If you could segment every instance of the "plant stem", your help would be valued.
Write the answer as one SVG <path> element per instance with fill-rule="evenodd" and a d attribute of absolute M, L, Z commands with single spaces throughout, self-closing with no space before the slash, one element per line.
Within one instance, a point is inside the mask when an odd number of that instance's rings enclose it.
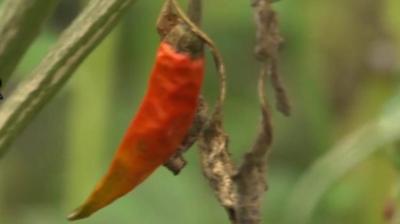
<path fill-rule="evenodd" d="M 133 0 L 92 0 L 86 8 L 67 30 L 62 35 L 56 44 L 30 76 L 32 78 L 21 84 L 4 104 L 0 111 L 0 158 L 6 153 L 6 149 L 16 136 L 20 132 L 24 129 L 45 104 L 58 92 L 75 70 L 86 57 L 110 31 L 115 25 L 131 3 L 136 2 Z"/>
<path fill-rule="evenodd" d="M 190 0 L 188 6 L 188 13 L 187 13 L 189 18 L 190 18 L 193 23 L 200 27 L 202 18 L 202 4 L 203 6 L 202 0 Z"/>
<path fill-rule="evenodd" d="M 23 56 L 31 44 L 40 32 L 42 25 L 46 19 L 52 12 L 59 0 L 8 0 L 3 3 L 3 7 L 0 16 L 0 80 L 3 80 L 3 83 L 9 79 Z"/>

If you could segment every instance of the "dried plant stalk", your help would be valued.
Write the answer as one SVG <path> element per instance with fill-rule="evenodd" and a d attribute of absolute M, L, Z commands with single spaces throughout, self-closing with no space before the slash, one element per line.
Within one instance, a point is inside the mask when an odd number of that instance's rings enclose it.
<path fill-rule="evenodd" d="M 286 94 L 278 74 L 278 52 L 282 39 L 279 33 L 276 13 L 272 10 L 270 1 L 266 0 L 252 1 L 257 27 L 257 42 L 255 53 L 258 60 L 263 64 L 259 75 L 258 90 L 261 112 L 261 127 L 252 148 L 247 152 L 240 167 L 236 167 L 231 158 L 228 147 L 228 137 L 223 128 L 223 118 L 222 108 L 224 103 L 226 91 L 226 82 L 225 69 L 221 55 L 210 38 L 198 28 L 201 16 L 201 0 L 190 0 L 189 5 L 189 16 L 185 15 L 176 0 L 167 0 L 158 22 L 158 30 L 161 37 L 165 36 L 173 27 L 180 23 L 186 24 L 212 51 L 217 69 L 220 75 L 220 93 L 213 112 L 208 117 L 205 107 L 205 101 L 201 104 L 192 128 L 183 142 L 179 151 L 164 165 L 177 175 L 186 163 L 182 155 L 197 139 L 200 151 L 202 170 L 222 207 L 226 210 L 232 223 L 239 224 L 261 224 L 261 208 L 263 196 L 267 188 L 266 177 L 266 161 L 272 141 L 272 134 L 271 115 L 265 94 L 265 84 L 267 77 L 270 77 L 277 101 L 277 107 L 284 115 L 289 115 L 290 108 Z"/>
<path fill-rule="evenodd" d="M 278 110 L 286 115 L 290 115 L 290 108 L 287 96 L 278 74 L 278 52 L 282 39 L 279 33 L 277 17 L 271 6 L 272 1 L 266 0 L 253 0 L 252 3 L 257 29 L 257 42 L 255 53 L 258 60 L 263 64 L 259 75 L 258 90 L 261 112 L 261 127 L 252 148 L 247 152 L 240 167 L 236 168 L 230 156 L 228 148 L 228 137 L 223 130 L 222 119 L 222 109 L 225 93 L 225 80 L 221 79 L 220 97 L 217 103 L 215 111 L 211 116 L 208 124 L 200 139 L 199 147 L 202 160 L 202 168 L 205 175 L 216 195 L 220 203 L 228 212 L 231 223 L 238 224 L 257 224 L 261 223 L 261 209 L 263 196 L 267 188 L 266 175 L 266 160 L 270 150 L 273 135 L 272 132 L 271 115 L 265 94 L 265 83 L 268 76 L 271 77 L 271 82 L 276 94 L 277 106 Z"/>
<path fill-rule="evenodd" d="M 272 0 L 251 0 L 251 7 L 252 5 L 256 26 L 256 33 L 257 43 L 255 49 L 255 54 L 258 60 L 269 64 L 268 72 L 270 76 L 272 85 L 274 89 L 277 109 L 282 113 L 286 115 L 290 115 L 290 104 L 282 81 L 279 75 L 278 66 L 279 62 L 278 58 L 279 54 L 278 53 L 283 40 L 279 32 L 279 25 L 276 12 L 272 8 Z"/>
<path fill-rule="evenodd" d="M 258 90 L 261 109 L 261 128 L 255 141 L 253 146 L 250 151 L 246 153 L 244 160 L 240 167 L 237 175 L 235 179 L 237 184 L 238 198 L 237 211 L 238 223 L 261 223 L 261 209 L 263 196 L 267 188 L 266 175 L 266 158 L 270 150 L 269 150 L 272 143 L 272 137 L 273 137 L 270 111 L 267 105 L 264 83 L 265 83 L 267 67 L 260 70 Z"/>
<path fill-rule="evenodd" d="M 231 221 L 235 224 L 236 216 L 237 195 L 235 189 L 235 183 L 232 177 L 235 175 L 235 168 L 228 151 L 228 137 L 223 130 L 221 117 L 217 116 L 212 119 L 202 134 L 199 143 L 201 162 L 203 172 L 221 205 L 225 208 Z"/>
<path fill-rule="evenodd" d="M 285 91 L 280 79 L 278 69 L 278 53 L 282 40 L 279 31 L 279 26 L 276 13 L 272 10 L 272 1 L 268 0 L 252 0 L 252 4 L 257 31 L 256 32 L 257 43 L 255 49 L 255 54 L 257 58 L 262 64 L 259 77 L 258 92 L 261 110 L 261 128 L 253 146 L 249 152 L 245 155 L 244 160 L 239 169 L 236 179 L 238 195 L 237 217 L 238 223 L 255 224 L 261 223 L 261 210 L 264 193 L 267 189 L 266 173 L 267 159 L 272 144 L 273 134 L 271 114 L 269 110 L 265 93 L 265 87 L 266 77 L 270 75 L 277 103 L 277 109 L 286 115 L 290 115 L 290 105 Z"/>

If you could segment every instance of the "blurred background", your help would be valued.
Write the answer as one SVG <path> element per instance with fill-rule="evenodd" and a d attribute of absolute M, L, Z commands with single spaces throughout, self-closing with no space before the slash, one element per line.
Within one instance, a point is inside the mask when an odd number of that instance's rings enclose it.
<path fill-rule="evenodd" d="M 292 117 L 287 118 L 274 111 L 275 140 L 268 168 L 269 190 L 265 196 L 264 211 L 265 223 L 297 223 L 284 220 L 295 210 L 287 208 L 298 182 L 318 158 L 322 157 L 345 137 L 378 118 L 389 105 L 400 104 L 400 62 L 397 56 L 400 52 L 400 0 L 341 0 L 331 1 L 309 0 L 298 1 L 282 0 L 275 4 L 280 20 L 285 43 L 281 53 L 281 69 L 293 107 Z M 65 87 L 40 113 L 11 147 L 10 151 L 0 162 L 0 224 L 32 224 L 67 223 L 65 216 L 83 201 L 106 170 L 117 146 L 144 94 L 159 40 L 154 26 L 163 0 L 151 1 L 137 1 L 114 30 L 83 63 Z M 228 73 L 228 94 L 225 109 L 225 127 L 230 136 L 230 149 L 238 164 L 242 155 L 251 145 L 258 128 L 259 110 L 256 89 L 258 65 L 252 55 L 255 38 L 253 19 L 249 1 L 205 1 L 203 29 L 215 40 L 225 59 Z M 164 168 L 160 168 L 136 190 L 89 218 L 78 222 L 84 224 L 123 223 L 163 223 L 185 224 L 228 223 L 225 212 L 218 204 L 201 173 L 197 148 L 193 147 L 186 155 L 189 164 L 179 176 L 174 176 Z M 318 224 L 371 224 L 396 223 L 390 217 L 396 206 L 399 171 L 393 151 L 400 150 L 399 143 L 385 144 L 355 165 L 333 183 L 318 201 L 309 223 Z M 55 13 L 48 21 L 40 36 L 31 47 L 4 91 L 5 96 L 38 64 L 63 30 L 83 8 L 86 1 L 62 0 Z M 209 61 L 203 93 L 211 103 L 215 100 L 218 84 L 215 70 L 209 57 Z M 273 105 L 273 93 L 267 90 Z"/>

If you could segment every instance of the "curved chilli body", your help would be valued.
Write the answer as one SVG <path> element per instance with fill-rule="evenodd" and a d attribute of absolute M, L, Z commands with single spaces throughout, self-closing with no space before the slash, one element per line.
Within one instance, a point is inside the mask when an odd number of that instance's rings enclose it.
<path fill-rule="evenodd" d="M 139 110 L 130 125 L 118 149 L 107 174 L 97 185 L 94 191 L 83 205 L 70 215 L 69 219 L 73 220 L 86 217 L 130 191 L 139 184 L 157 168 L 169 159 L 175 153 L 190 127 L 195 114 L 204 73 L 204 61 L 203 57 L 195 59 L 186 54 L 177 52 L 167 43 L 162 42 L 160 46 L 150 80 L 148 90 Z"/>

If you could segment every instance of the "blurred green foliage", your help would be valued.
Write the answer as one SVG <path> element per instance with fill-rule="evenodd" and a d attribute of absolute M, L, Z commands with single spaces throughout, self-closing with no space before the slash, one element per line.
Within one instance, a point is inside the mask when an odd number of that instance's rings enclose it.
<path fill-rule="evenodd" d="M 400 64 L 396 57 L 400 52 L 400 2 L 396 0 L 355 0 L 321 1 L 315 0 L 293 1 L 283 0 L 275 4 L 281 20 L 283 35 L 286 41 L 281 56 L 281 69 L 293 106 L 293 116 L 286 118 L 274 112 L 275 141 L 268 169 L 269 190 L 265 197 L 265 223 L 283 223 L 287 202 L 296 182 L 309 166 L 344 136 L 356 130 L 380 114 L 388 101 L 400 103 L 400 99 L 391 97 L 398 91 L 400 82 Z M 159 40 L 155 30 L 155 23 L 162 1 L 137 1 L 114 31 L 84 62 L 68 84 L 21 135 L 8 155 L 0 161 L 0 224 L 67 223 L 65 215 L 83 200 L 106 170 L 120 139 L 143 97 L 148 77 Z M 224 56 L 229 77 L 228 96 L 225 108 L 225 126 L 230 136 L 230 145 L 234 158 L 239 162 L 240 157 L 250 146 L 258 127 L 259 115 L 256 88 L 258 65 L 253 57 L 254 28 L 249 1 L 205 1 L 204 30 L 214 39 Z M 195 147 L 186 154 L 189 164 L 177 178 L 161 168 L 133 192 L 88 219 L 77 222 L 82 224 L 123 223 L 168 223 L 181 224 L 228 223 L 225 213 L 218 205 L 199 168 L 198 156 Z M 391 195 L 391 189 L 397 187 L 398 170 L 389 155 L 381 152 L 375 154 L 351 170 L 324 195 L 314 214 L 312 224 L 383 224 L 384 203 Z M 15 76 L 8 83 L 6 94 L 35 67 L 56 39 L 61 29 L 67 22 L 57 23 L 61 13 L 72 8 L 63 5 L 49 22 L 44 31 L 27 53 Z M 209 57 L 207 75 L 203 92 L 209 101 L 214 101 L 217 93 L 217 75 Z M 68 18 L 68 12 L 60 18 Z"/>

